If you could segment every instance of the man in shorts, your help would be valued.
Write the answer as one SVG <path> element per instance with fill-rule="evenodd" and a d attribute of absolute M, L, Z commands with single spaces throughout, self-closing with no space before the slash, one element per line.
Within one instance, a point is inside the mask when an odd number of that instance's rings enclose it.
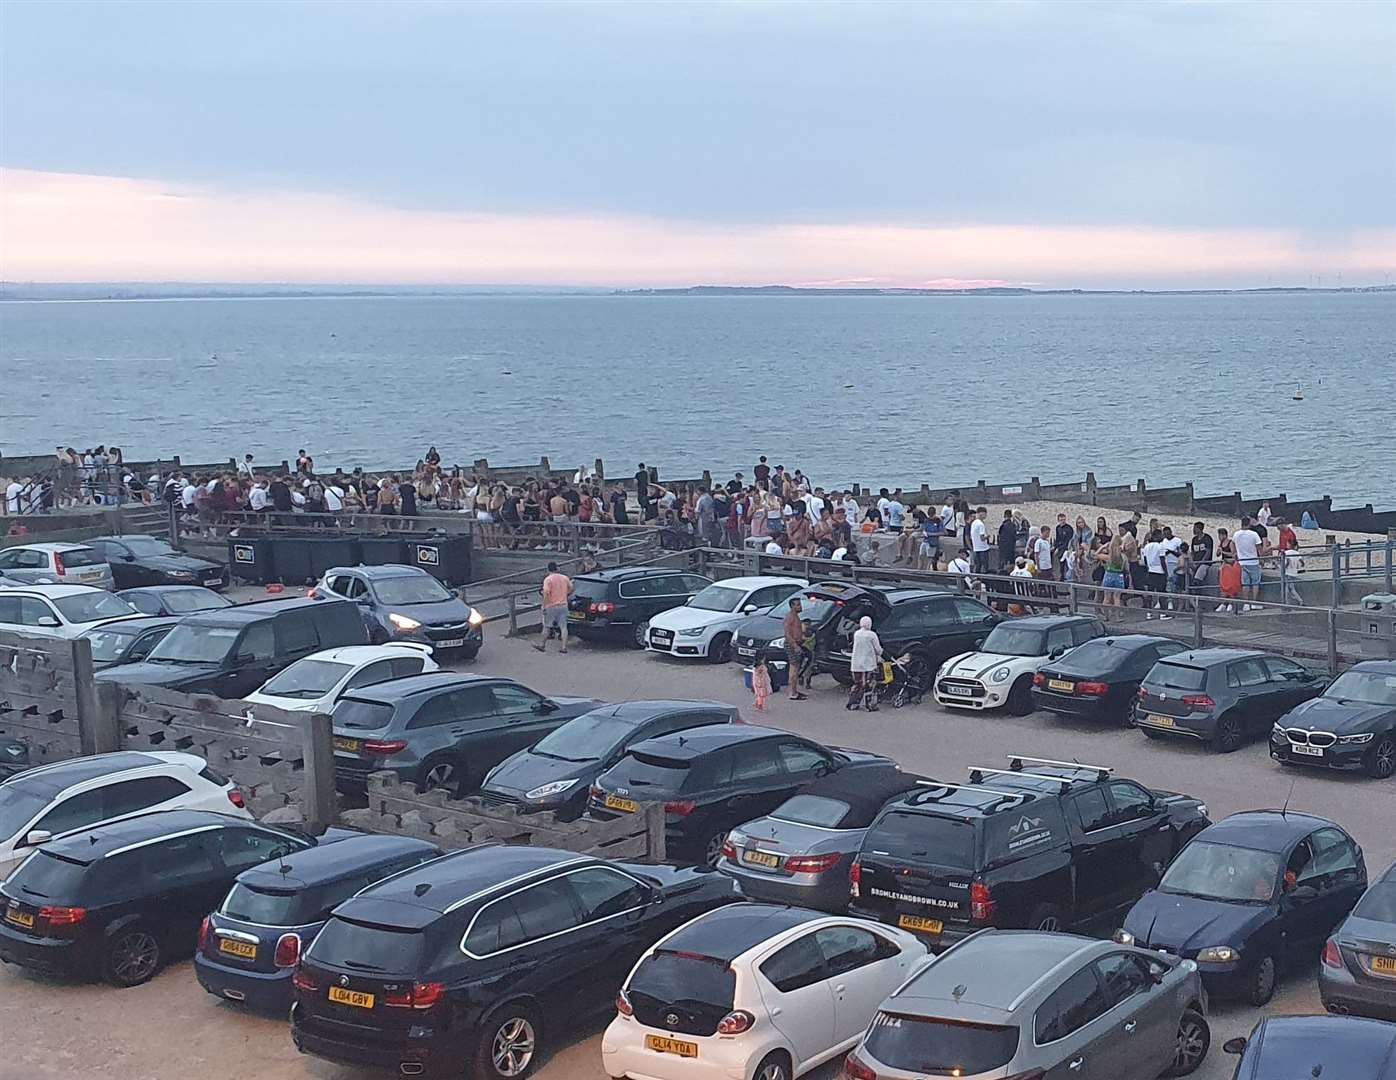
<path fill-rule="evenodd" d="M 1241 571 L 1243 592 L 1246 602 L 1243 610 L 1250 610 L 1252 606 L 1251 602 L 1257 600 L 1262 578 L 1260 556 L 1265 554 L 1265 543 L 1261 536 L 1252 527 L 1252 520 L 1244 515 L 1241 519 L 1241 529 L 1237 530 L 1232 539 Z"/>
<path fill-rule="evenodd" d="M 802 603 L 800 597 L 790 597 L 787 612 L 783 620 L 783 630 L 789 682 L 789 696 L 792 701 L 806 700 L 806 695 L 800 692 L 800 670 L 804 632 L 803 624 L 800 614 Z"/>
<path fill-rule="evenodd" d="M 546 645 L 551 631 L 556 628 L 560 637 L 560 653 L 567 653 L 568 633 L 567 623 L 568 601 L 575 590 L 574 583 L 565 575 L 560 572 L 556 562 L 549 562 L 548 573 L 541 585 L 543 626 L 543 639 L 533 647 L 541 653 L 546 652 Z"/>

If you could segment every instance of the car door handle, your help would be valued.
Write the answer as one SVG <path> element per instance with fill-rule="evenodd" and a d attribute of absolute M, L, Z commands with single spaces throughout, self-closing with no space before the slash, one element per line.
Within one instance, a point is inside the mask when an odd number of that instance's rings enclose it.
<path fill-rule="evenodd" d="M 777 1007 L 770 1010 L 770 1014 L 773 1018 L 777 1016 L 782 1015 L 783 1011 L 781 1008 Z"/>
<path fill-rule="evenodd" d="M 1123 1030 L 1127 1033 L 1133 1033 L 1137 1026 L 1137 1021 L 1130 1021 L 1124 1025 Z"/>
<path fill-rule="evenodd" d="M 835 993 L 843 993 L 846 991 L 846 987 L 843 983 L 834 987 Z"/>
<path fill-rule="evenodd" d="M 1080 1071 L 1085 1065 L 1085 1057 L 1080 1057 L 1069 1063 L 1068 1068 L 1072 1071 Z"/>

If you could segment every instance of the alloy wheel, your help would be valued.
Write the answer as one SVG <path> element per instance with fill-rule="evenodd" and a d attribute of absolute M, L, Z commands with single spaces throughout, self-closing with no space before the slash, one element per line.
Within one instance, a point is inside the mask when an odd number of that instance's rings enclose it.
<path fill-rule="evenodd" d="M 159 960 L 159 948 L 154 936 L 144 931 L 136 930 L 123 935 L 112 945 L 111 970 L 121 982 L 130 985 L 145 981 L 153 974 Z"/>
<path fill-rule="evenodd" d="M 526 1073 L 534 1057 L 537 1040 L 532 1023 L 524 1017 L 515 1017 L 503 1022 L 497 1029 L 492 1044 L 492 1056 L 496 1072 L 503 1077 L 517 1077 Z"/>
<path fill-rule="evenodd" d="M 762 1067 L 757 1074 L 755 1080 L 789 1080 L 786 1071 L 782 1063 L 778 1062 L 769 1062 Z"/>
<path fill-rule="evenodd" d="M 632 642 L 635 648 L 644 649 L 648 643 L 649 627 L 650 625 L 648 620 L 634 624 L 632 635 Z"/>
<path fill-rule="evenodd" d="M 722 849 L 726 841 L 726 832 L 720 832 L 710 838 L 705 848 L 704 857 L 705 864 L 711 868 L 715 868 L 722 857 Z"/>
<path fill-rule="evenodd" d="M 452 784 L 455 778 L 455 768 L 450 762 L 440 762 L 425 772 L 423 785 L 426 790 L 448 787 Z"/>
<path fill-rule="evenodd" d="M 1178 1030 L 1174 1061 L 1174 1072 L 1180 1075 L 1186 1075 L 1196 1069 L 1207 1052 L 1210 1040 L 1201 1020 L 1194 1014 L 1189 1012 L 1184 1014 Z"/>
<path fill-rule="evenodd" d="M 1044 932 L 1055 932 L 1059 930 L 1060 924 L 1058 917 L 1054 915 L 1050 915 L 1040 919 L 1037 929 Z"/>
<path fill-rule="evenodd" d="M 1396 737 L 1387 734 L 1378 742 L 1372 753 L 1372 763 L 1371 772 L 1374 777 L 1384 779 L 1392 776 L 1396 769 Z"/>

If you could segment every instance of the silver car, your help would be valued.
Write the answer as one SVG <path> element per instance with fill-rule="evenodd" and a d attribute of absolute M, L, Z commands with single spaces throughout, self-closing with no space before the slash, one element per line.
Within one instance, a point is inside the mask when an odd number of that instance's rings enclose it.
<path fill-rule="evenodd" d="M 1396 1020 L 1396 864 L 1367 889 L 1349 916 L 1338 927 L 1325 945 L 1319 970 L 1319 985 L 1322 1002 L 1330 1013 L 1353 1014 L 1379 1019 Z"/>
<path fill-rule="evenodd" d="M 114 579 L 110 566 L 98 551 L 85 545 L 65 543 L 36 543 L 6 548 L 0 552 L 0 574 L 11 581 L 26 584 L 68 584 L 87 585 L 110 590 L 114 589 Z"/>
<path fill-rule="evenodd" d="M 848 1080 L 921 1080 L 928 1076 L 955 1076 L 970 1080 L 999 1080 L 1026 1075 L 1043 1080 L 1141 1080 L 1189 1075 L 1200 1066 L 1210 1047 L 1206 994 L 1193 962 L 1129 946 L 1071 935 L 1033 931 L 985 930 L 968 937 L 934 959 L 885 1000 L 859 1045 L 844 1063 Z"/>

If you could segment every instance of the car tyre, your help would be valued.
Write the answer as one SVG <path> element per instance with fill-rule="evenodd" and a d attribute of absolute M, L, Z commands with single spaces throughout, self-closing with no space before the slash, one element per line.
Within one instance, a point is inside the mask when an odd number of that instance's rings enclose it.
<path fill-rule="evenodd" d="M 852 686 L 853 682 L 851 672 L 837 669 L 830 673 L 838 685 L 847 688 Z"/>
<path fill-rule="evenodd" d="M 132 987 L 146 982 L 158 972 L 162 958 L 160 945 L 156 936 L 140 924 L 134 924 L 126 927 L 110 937 L 104 948 L 102 966 L 104 978 L 113 985 L 120 987 Z"/>
<path fill-rule="evenodd" d="M 763 1058 L 757 1066 L 753 1076 L 753 1080 L 792 1080 L 792 1068 L 789 1056 L 783 1051 L 774 1051 Z"/>
<path fill-rule="evenodd" d="M 1029 915 L 1028 928 L 1044 932 L 1060 932 L 1063 928 L 1064 914 L 1061 908 L 1056 905 L 1044 903 L 1036 906 Z"/>
<path fill-rule="evenodd" d="M 1232 713 L 1223 715 L 1217 722 L 1212 739 L 1213 749 L 1220 753 L 1231 753 L 1240 748 L 1244 741 L 1244 729 L 1239 717 Z"/>
<path fill-rule="evenodd" d="M 465 791 L 469 789 L 466 770 L 463 764 L 458 760 L 447 757 L 430 758 L 421 766 L 416 785 L 419 794 L 439 789 L 445 790 L 454 798 L 460 798 Z"/>
<path fill-rule="evenodd" d="M 1259 1007 L 1266 1005 L 1273 997 L 1278 979 L 1277 963 L 1273 955 L 1266 954 L 1255 963 L 1247 980 L 1245 998 L 1253 1005 Z"/>
<path fill-rule="evenodd" d="M 726 663 L 731 658 L 732 635 L 728 633 L 719 633 L 710 643 L 707 656 L 708 661 L 714 664 Z"/>
<path fill-rule="evenodd" d="M 647 619 L 633 624 L 630 643 L 632 648 L 642 650 L 647 646 L 650 622 Z"/>
<path fill-rule="evenodd" d="M 525 1002 L 511 1002 L 492 1010 L 480 1025 L 481 1036 L 470 1075 L 491 1080 L 522 1080 L 531 1074 L 540 1057 L 540 1022 L 534 1009 Z"/>
<path fill-rule="evenodd" d="M 1006 711 L 1013 716 L 1026 716 L 1035 711 L 1035 704 L 1032 698 L 1032 675 L 1025 675 L 1019 677 L 1010 690 L 1006 704 Z"/>
<path fill-rule="evenodd" d="M 720 830 L 708 839 L 704 845 L 703 852 L 703 865 L 711 869 L 715 869 L 722 856 L 722 850 L 727 838 L 727 831 Z"/>
<path fill-rule="evenodd" d="M 1205 1059 L 1210 1049 L 1211 1035 L 1209 1022 L 1199 1011 L 1189 1008 L 1184 1011 L 1180 1019 L 1173 1063 L 1162 1075 L 1168 1078 L 1188 1076 L 1195 1072 Z"/>
<path fill-rule="evenodd" d="M 1396 773 L 1396 734 L 1388 733 L 1378 738 L 1364 763 L 1364 771 L 1371 777 L 1378 779 L 1386 779 Z"/>

